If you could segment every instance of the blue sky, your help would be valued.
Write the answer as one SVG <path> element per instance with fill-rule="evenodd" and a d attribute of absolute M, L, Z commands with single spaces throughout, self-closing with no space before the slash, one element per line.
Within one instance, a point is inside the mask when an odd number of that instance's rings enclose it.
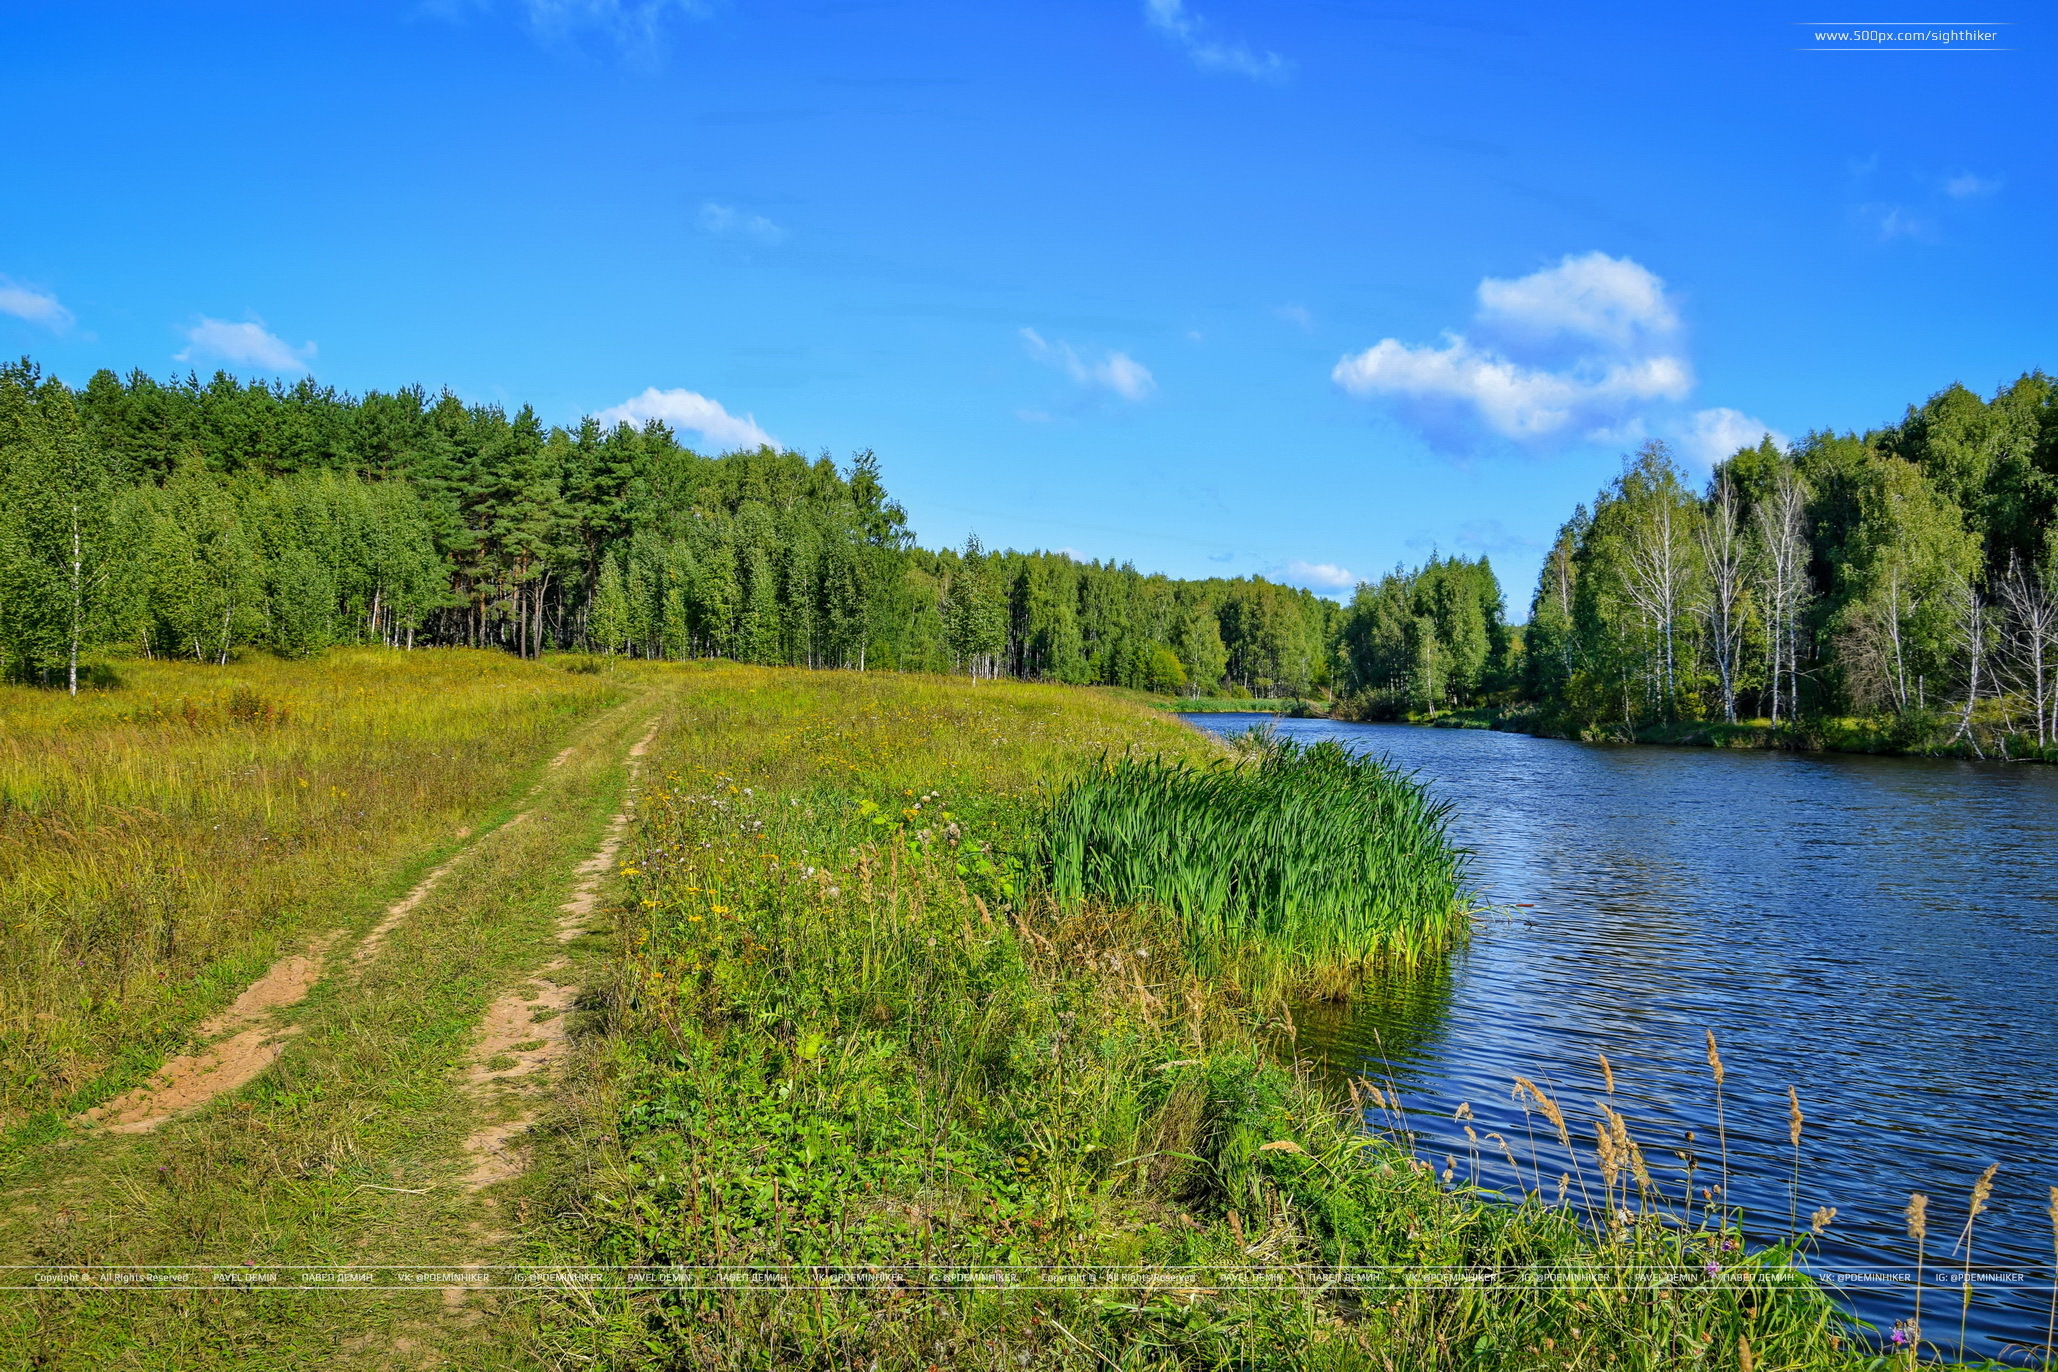
<path fill-rule="evenodd" d="M 1519 618 L 1544 543 L 1642 436 L 1663 436 L 1696 461 L 1740 436 L 1874 425 L 1955 379 L 1985 392 L 2031 367 L 2056 368 L 2050 71 L 2038 22 L 2008 26 L 2000 50 L 1809 51 L 1811 12 L 1749 4 L 1654 16 L 1649 6 L 1380 5 L 1327 0 L 1043 0 L 1039 3 L 636 3 L 584 0 L 184 4 L 12 3 L 0 59 L 0 344 L 80 383 L 95 369 L 311 374 L 347 390 L 445 384 L 471 401 L 532 402 L 547 419 L 665 413 L 709 449 L 764 434 L 808 452 L 874 447 L 924 542 L 1065 548 L 1184 576 L 1261 573 L 1329 590 L 1431 551 L 1493 555 Z"/>

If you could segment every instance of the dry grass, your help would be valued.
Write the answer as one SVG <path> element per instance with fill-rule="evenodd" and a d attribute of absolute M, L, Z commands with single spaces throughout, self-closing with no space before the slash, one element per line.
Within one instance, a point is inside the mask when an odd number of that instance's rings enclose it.
<path fill-rule="evenodd" d="M 142 1074 L 297 939 L 365 917 L 427 857 L 485 819 L 522 773 L 539 765 L 575 723 L 620 694 L 608 681 L 479 651 L 336 651 L 309 665 L 257 658 L 223 667 L 157 662 L 121 663 L 118 686 L 73 697 L 26 688 L 0 688 L 0 1095 L 0 1125 L 89 1104 Z"/>

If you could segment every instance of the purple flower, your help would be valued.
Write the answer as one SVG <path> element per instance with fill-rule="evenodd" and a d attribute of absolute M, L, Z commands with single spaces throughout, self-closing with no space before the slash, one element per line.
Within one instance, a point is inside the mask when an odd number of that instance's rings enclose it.
<path fill-rule="evenodd" d="M 1708 1276 L 1712 1277 L 1718 1274 L 1720 1270 L 1720 1265 L 1717 1261 L 1710 1260 L 1704 1264 L 1704 1270 Z"/>
<path fill-rule="evenodd" d="M 1890 1341 L 1897 1347 L 1904 1345 L 1909 1341 L 1909 1337 L 1904 1329 L 1897 1327 L 1891 1332 Z"/>

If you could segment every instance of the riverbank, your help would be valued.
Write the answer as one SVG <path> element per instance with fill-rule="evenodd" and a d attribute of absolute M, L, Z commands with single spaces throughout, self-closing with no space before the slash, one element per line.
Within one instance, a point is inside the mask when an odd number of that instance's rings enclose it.
<path fill-rule="evenodd" d="M 1287 1003 L 1190 963 L 1165 915 L 1149 908 L 1053 905 L 1021 864 L 1042 789 L 1106 753 L 1209 760 L 1215 745 L 1141 703 L 1071 688 L 726 667 L 696 668 L 675 725 L 659 739 L 615 906 L 617 965 L 579 1027 L 577 1064 L 542 1143 L 542 1170 L 501 1197 L 523 1226 L 510 1258 L 607 1270 L 613 1279 L 562 1288 L 541 1308 L 508 1299 L 491 1311 L 551 1365 L 925 1369 L 933 1367 L 1555 1368 L 1852 1366 L 1851 1331 L 1782 1249 L 1743 1254 L 1721 1218 L 1695 1203 L 1662 1218 L 1625 1133 L 1559 1183 L 1555 1162 L 1526 1197 L 1487 1191 L 1407 1149 L 1408 1123 L 1387 1082 L 1324 1086 L 1296 1064 Z"/>

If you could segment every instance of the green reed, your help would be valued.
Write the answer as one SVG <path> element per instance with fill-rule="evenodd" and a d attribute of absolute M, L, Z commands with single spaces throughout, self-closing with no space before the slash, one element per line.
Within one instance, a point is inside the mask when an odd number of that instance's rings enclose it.
<path fill-rule="evenodd" d="M 1193 949 L 1205 952 L 1253 946 L 1302 965 L 1356 962 L 1384 953 L 1411 958 L 1462 939 L 1466 926 L 1466 858 L 1447 838 L 1448 805 L 1431 799 L 1421 785 L 1376 759 L 1351 754 L 1333 740 L 1307 745 L 1266 739 L 1241 757 L 1200 765 L 1157 757 L 1105 758 L 1055 791 L 1042 813 L 1036 866 L 1058 900 L 1161 905 L 1179 916 Z"/>

